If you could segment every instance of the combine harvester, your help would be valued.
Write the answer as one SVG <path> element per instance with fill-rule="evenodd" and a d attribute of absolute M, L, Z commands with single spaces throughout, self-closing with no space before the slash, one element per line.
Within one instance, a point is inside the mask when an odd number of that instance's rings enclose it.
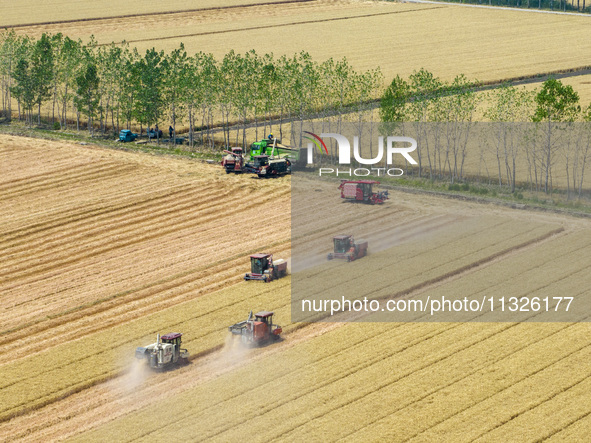
<path fill-rule="evenodd" d="M 291 174 L 291 162 L 286 158 L 278 158 L 276 159 L 267 155 L 259 155 L 254 157 L 254 160 L 246 165 L 245 172 L 257 174 L 259 178 L 263 178 L 276 177 Z"/>
<path fill-rule="evenodd" d="M 224 168 L 227 174 L 232 173 L 242 173 L 244 166 L 244 160 L 243 151 L 241 147 L 234 147 L 230 149 L 232 151 L 226 150 L 222 151 L 228 155 L 223 157 L 221 164 Z"/>
<path fill-rule="evenodd" d="M 282 330 L 281 326 L 272 323 L 274 312 L 266 311 L 262 311 L 255 314 L 253 320 L 253 313 L 251 310 L 248 319 L 233 325 L 228 328 L 232 335 L 240 336 L 241 341 L 244 345 L 251 346 L 257 346 L 265 344 L 271 341 L 275 341 L 279 340 Z"/>
<path fill-rule="evenodd" d="M 273 157 L 276 151 L 278 158 L 287 158 L 295 162 L 297 162 L 299 158 L 299 149 L 295 149 L 282 144 L 276 137 L 275 139 L 271 133 L 267 139 L 262 139 L 261 141 L 252 143 L 250 147 L 250 160 L 254 160 L 255 157 L 262 155 L 267 155 Z"/>
<path fill-rule="evenodd" d="M 171 333 L 161 336 L 158 334 L 156 343 L 143 347 L 136 348 L 135 357 L 139 360 L 146 360 L 150 368 L 155 369 L 162 369 L 171 367 L 177 364 L 183 364 L 188 362 L 189 351 L 181 348 L 181 339 L 182 333 Z"/>
<path fill-rule="evenodd" d="M 338 189 L 341 190 L 341 198 L 351 201 L 358 201 L 373 204 L 381 204 L 385 202 L 385 200 L 389 199 L 389 195 L 388 191 L 373 192 L 373 185 L 377 185 L 381 182 L 370 180 L 358 180 L 354 181 L 350 180 L 342 180 Z"/>
<path fill-rule="evenodd" d="M 333 238 L 334 246 L 334 252 L 328 254 L 327 258 L 328 260 L 337 259 L 345 259 L 350 262 L 363 257 L 367 255 L 368 242 L 364 240 L 355 241 L 352 235 L 340 235 Z"/>
<path fill-rule="evenodd" d="M 251 158 L 251 162 L 246 165 L 246 172 L 257 174 L 259 178 L 265 178 L 290 174 L 292 169 L 292 161 L 288 158 L 291 156 L 284 154 L 280 154 L 278 149 L 277 157 L 275 157 L 275 151 L 277 147 L 277 139 L 273 139 L 274 141 L 272 146 L 267 145 L 266 139 L 252 144 L 250 154 Z M 262 146 L 258 146 L 253 150 L 253 146 L 258 144 Z M 291 151 L 291 148 L 284 147 L 281 149 L 286 149 Z M 263 142 L 265 147 L 262 147 Z"/>
<path fill-rule="evenodd" d="M 251 272 L 244 275 L 244 280 L 257 280 L 267 282 L 269 282 L 275 279 L 281 278 L 287 275 L 287 261 L 279 259 L 274 262 L 272 254 L 262 253 L 250 255 L 251 263 Z"/>

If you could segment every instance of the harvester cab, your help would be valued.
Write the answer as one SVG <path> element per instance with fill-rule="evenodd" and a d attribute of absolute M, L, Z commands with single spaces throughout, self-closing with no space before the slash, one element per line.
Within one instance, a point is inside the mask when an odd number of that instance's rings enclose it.
<path fill-rule="evenodd" d="M 181 348 L 181 339 L 182 333 L 171 333 L 161 336 L 158 334 L 156 343 L 143 347 L 136 348 L 135 357 L 139 360 L 146 360 L 150 368 L 155 369 L 160 369 L 171 366 L 178 363 L 182 363 L 186 362 L 189 354 L 187 350 Z"/>
<path fill-rule="evenodd" d="M 348 200 L 361 201 L 373 204 L 381 204 L 390 197 L 388 191 L 373 192 L 373 185 L 376 185 L 380 183 L 379 181 L 367 180 L 359 180 L 355 181 L 347 180 L 342 180 L 339 189 L 341 192 L 341 198 Z"/>
<path fill-rule="evenodd" d="M 282 332 L 282 327 L 273 323 L 273 318 L 274 312 L 268 311 L 262 311 L 255 314 L 253 319 L 253 313 L 251 310 L 249 316 L 246 321 L 243 321 L 228 327 L 231 334 L 240 336 L 242 343 L 249 346 L 264 344 L 271 340 L 275 341 L 279 339 Z"/>
<path fill-rule="evenodd" d="M 328 260 L 337 259 L 345 259 L 349 262 L 363 257 L 367 255 L 368 242 L 364 240 L 355 241 L 352 235 L 340 235 L 333 238 L 334 247 L 334 251 L 328 254 L 327 258 Z"/>
<path fill-rule="evenodd" d="M 287 274 L 287 263 L 285 260 L 279 259 L 274 262 L 272 254 L 260 253 L 258 254 L 250 255 L 251 263 L 251 272 L 245 274 L 244 280 L 257 280 L 267 282 L 269 282 L 275 279 L 283 277 Z"/>

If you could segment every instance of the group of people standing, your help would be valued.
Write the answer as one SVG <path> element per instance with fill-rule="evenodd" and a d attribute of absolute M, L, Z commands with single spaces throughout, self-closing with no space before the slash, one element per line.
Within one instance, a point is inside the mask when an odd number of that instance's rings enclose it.
<path fill-rule="evenodd" d="M 154 137 L 162 137 L 162 131 L 159 130 L 158 124 L 157 123 L 154 127 L 153 132 L 154 130 Z M 174 130 L 172 126 L 169 126 L 169 136 L 171 140 L 173 138 Z M 152 131 L 148 125 L 147 131 L 148 133 L 149 136 L 151 132 Z"/>

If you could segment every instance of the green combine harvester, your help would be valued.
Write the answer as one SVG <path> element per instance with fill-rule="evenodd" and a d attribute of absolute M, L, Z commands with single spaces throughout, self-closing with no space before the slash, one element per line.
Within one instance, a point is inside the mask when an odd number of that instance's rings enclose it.
<path fill-rule="evenodd" d="M 274 138 L 271 133 L 267 138 L 257 142 L 252 143 L 250 147 L 250 160 L 254 160 L 255 157 L 263 155 L 267 155 L 273 158 L 285 158 L 290 159 L 293 163 L 299 161 L 299 150 L 291 148 L 282 144 L 278 139 Z"/>

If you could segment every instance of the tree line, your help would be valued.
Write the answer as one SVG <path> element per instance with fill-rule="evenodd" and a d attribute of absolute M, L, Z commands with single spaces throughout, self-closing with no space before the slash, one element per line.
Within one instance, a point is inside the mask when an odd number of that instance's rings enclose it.
<path fill-rule="evenodd" d="M 449 179 L 452 184 L 466 179 L 465 162 L 468 155 L 479 155 L 483 169 L 478 175 L 486 177 L 496 177 L 499 186 L 505 186 L 515 193 L 518 181 L 527 184 L 530 190 L 551 193 L 553 189 L 553 172 L 560 167 L 566 175 L 567 198 L 574 192 L 580 197 L 582 193 L 586 167 L 591 160 L 591 104 L 582 108 L 578 93 L 571 87 L 554 78 L 548 78 L 539 89 L 529 90 L 505 84 L 488 91 L 481 91 L 477 83 L 460 74 L 450 82 L 440 80 L 427 70 L 421 69 L 405 79 L 397 76 L 386 89 L 381 100 L 380 115 L 383 122 L 381 131 L 390 133 L 394 131 L 410 133 L 416 138 L 420 149 L 416 151 L 418 166 L 409 169 L 418 176 L 433 179 Z M 490 171 L 485 161 L 486 154 L 496 159 L 494 170 Z M 517 170 L 527 171 L 526 177 L 517 177 Z M 486 119 L 489 123 L 475 123 Z"/>
<path fill-rule="evenodd" d="M 177 124 L 188 126 L 191 147 L 196 142 L 213 147 L 213 131 L 223 129 L 224 145 L 246 144 L 246 129 L 254 126 L 257 138 L 260 129 L 263 134 L 270 132 L 274 123 L 282 136 L 286 121 L 316 117 L 342 118 L 353 110 L 360 116 L 368 110 L 368 102 L 382 91 L 383 80 L 379 69 L 359 72 L 353 69 L 346 59 L 317 62 L 305 51 L 289 56 L 275 57 L 271 54 L 260 55 L 253 50 L 241 55 L 230 50 L 220 61 L 208 53 L 188 54 L 183 45 L 168 53 L 151 49 L 142 54 L 125 44 L 99 45 L 92 37 L 87 44 L 60 34 L 44 34 L 37 40 L 10 32 L 0 34 L 0 90 L 2 97 L 2 112 L 6 119 L 16 115 L 30 124 L 41 123 L 42 113 L 63 130 L 75 124 L 78 131 L 85 124 L 90 132 L 106 133 L 135 125 L 143 129 L 164 122 L 172 126 L 176 137 Z M 239 127 L 231 139 L 230 127 Z"/>
<path fill-rule="evenodd" d="M 590 13 L 590 7 L 586 0 L 445 0 L 450 2 L 473 4 L 504 7 L 512 7 L 526 9 L 541 9 L 553 11 L 574 12 L 579 12 Z"/>

